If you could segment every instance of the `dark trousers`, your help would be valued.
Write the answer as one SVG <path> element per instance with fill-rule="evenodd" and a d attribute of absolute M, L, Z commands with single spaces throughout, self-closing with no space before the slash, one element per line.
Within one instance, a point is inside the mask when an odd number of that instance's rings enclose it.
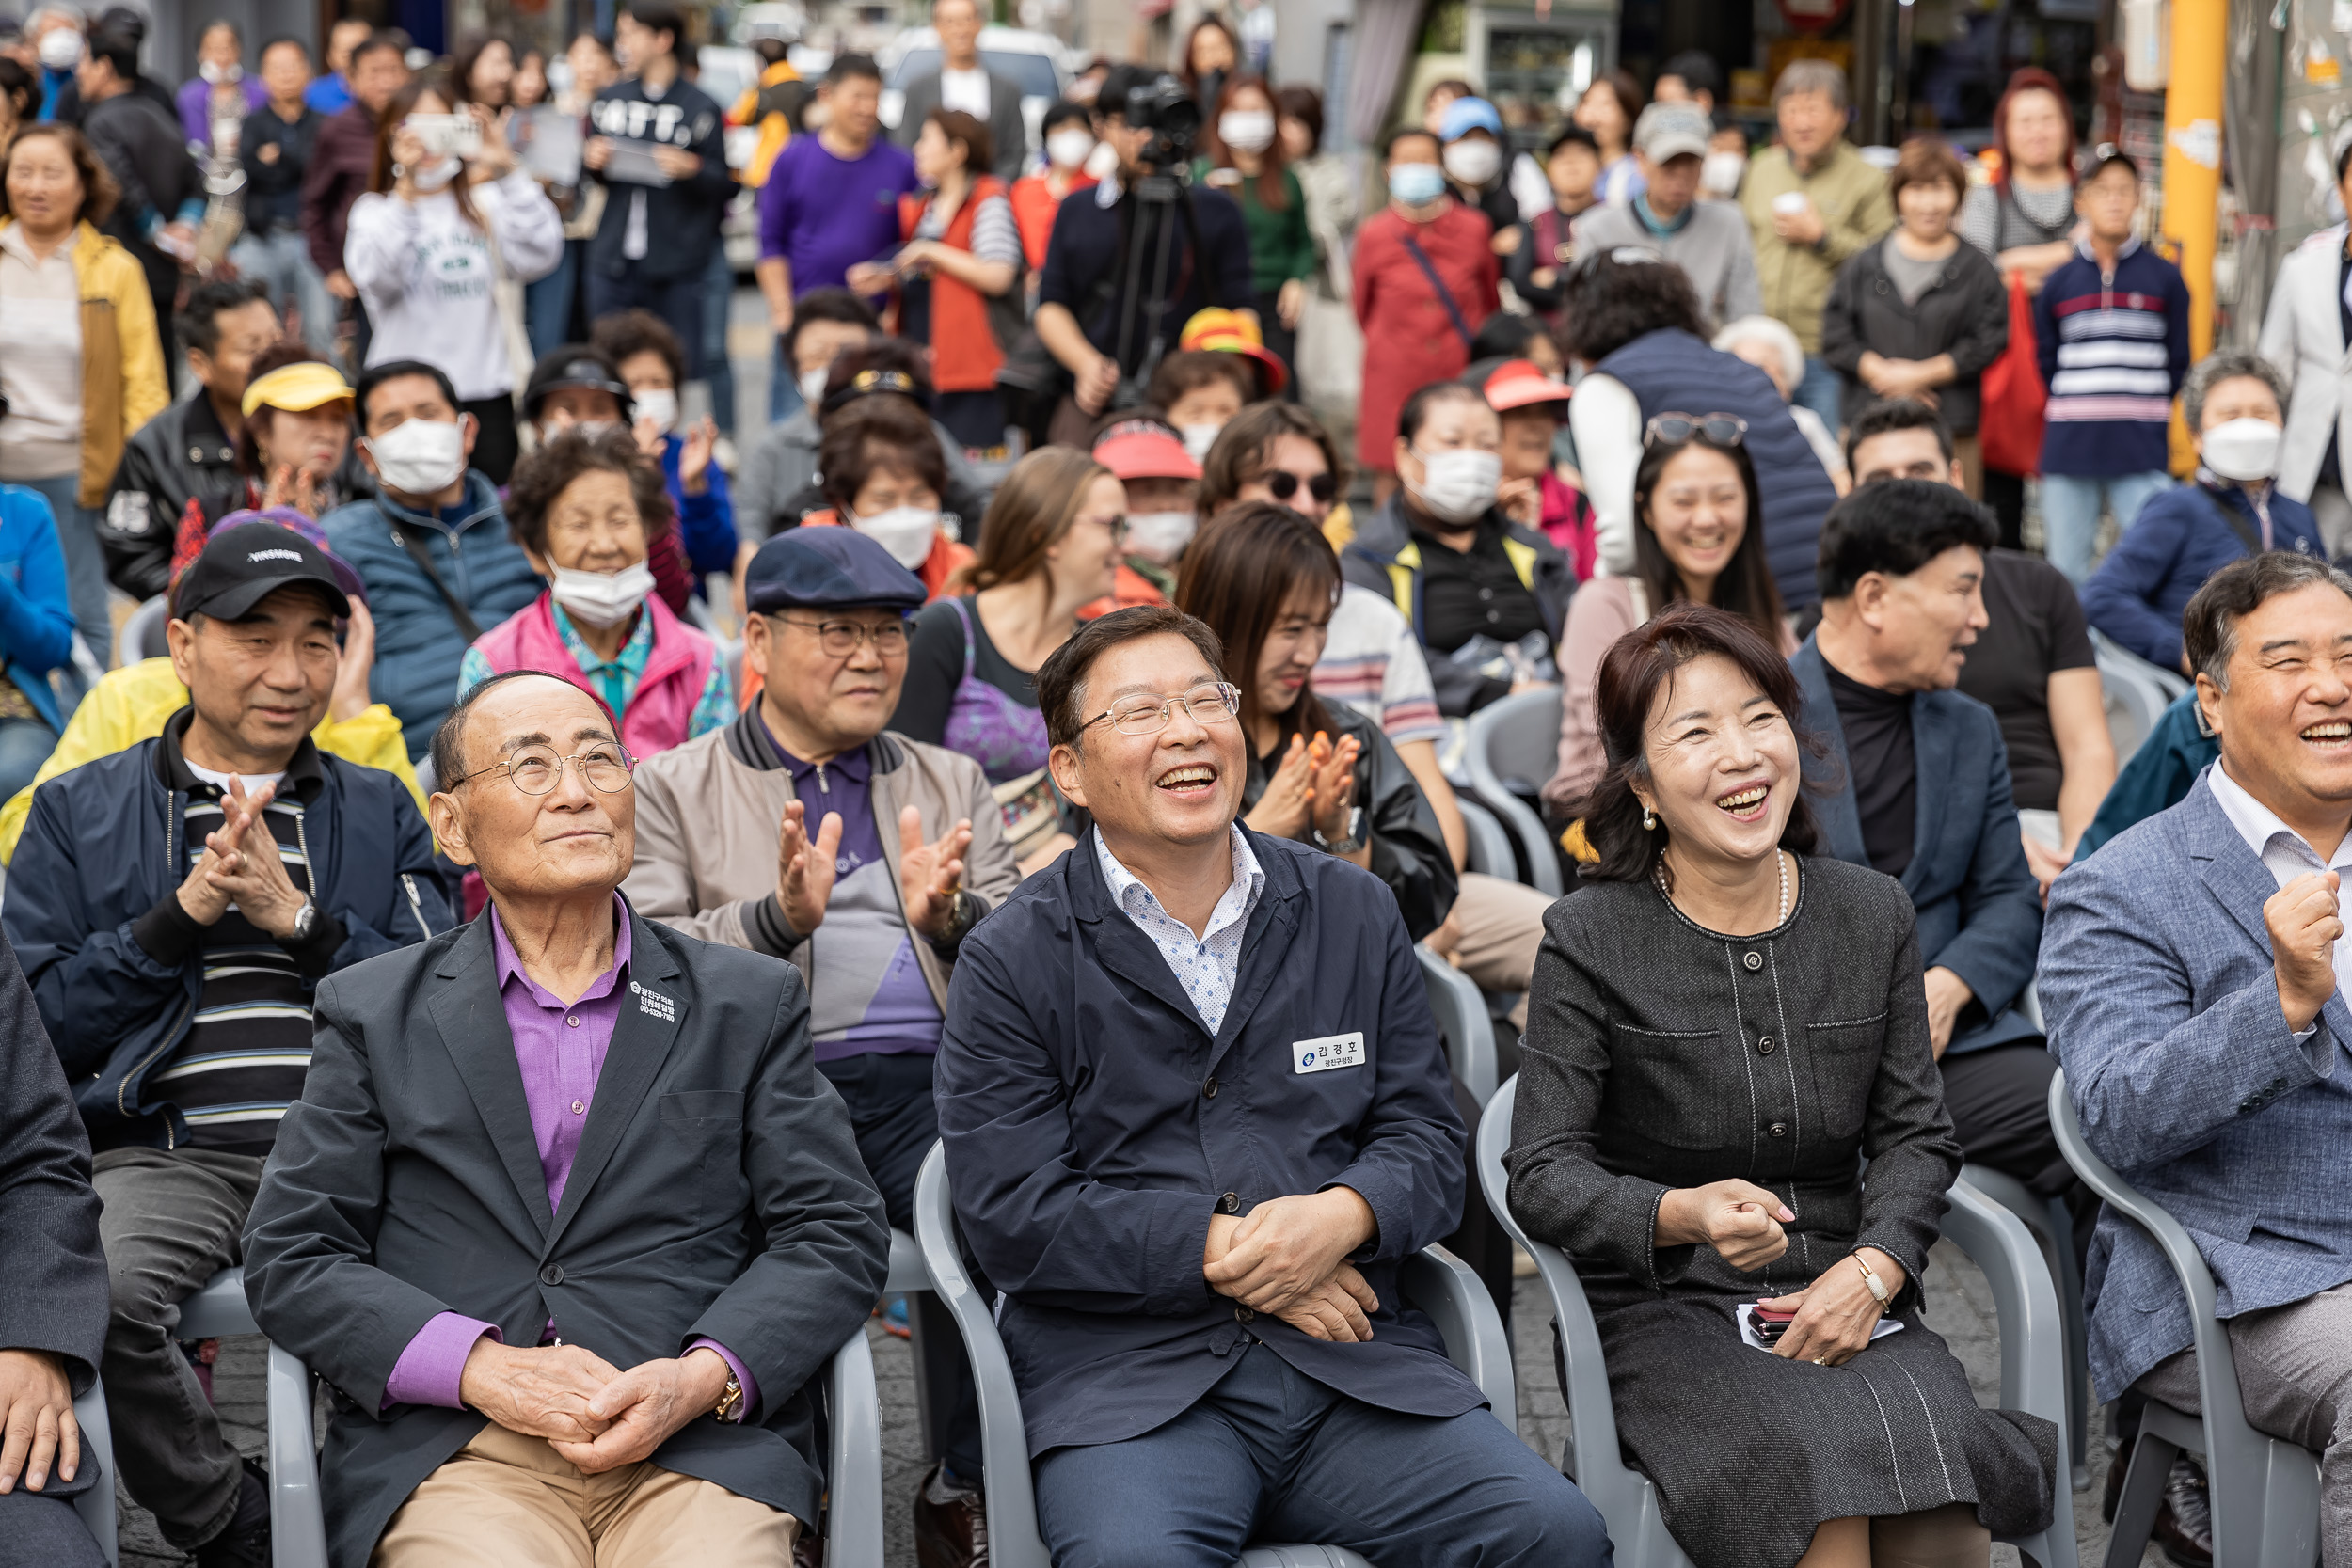
<path fill-rule="evenodd" d="M 518 428 L 513 398 L 509 394 L 461 403 L 460 413 L 474 415 L 479 426 L 469 467 L 484 473 L 494 484 L 503 489 L 520 454 Z"/>
<path fill-rule="evenodd" d="M 1297 402 L 1296 357 L 1296 337 L 1295 329 L 1282 325 L 1278 307 L 1279 292 L 1262 292 L 1257 293 L 1255 303 L 1263 346 L 1281 359 L 1288 374 L 1283 390 L 1274 396 L 1284 401 Z"/>
<path fill-rule="evenodd" d="M 933 1056 L 920 1053 L 866 1054 L 818 1062 L 818 1068 L 844 1099 L 862 1160 L 882 1196 L 891 1226 L 913 1233 L 913 1192 L 921 1163 L 940 1135 L 932 1088 Z M 984 1470 L 976 1386 L 953 1320 L 927 1292 L 909 1298 L 910 1318 L 924 1331 L 918 1336 L 919 1376 L 927 1429 L 959 1481 L 977 1484 Z"/>
<path fill-rule="evenodd" d="M 101 1228 L 110 1282 L 110 1319 L 102 1366 L 117 1465 L 133 1498 L 152 1512 L 165 1537 L 185 1548 L 205 1543 L 230 1524 L 238 1501 L 243 1467 L 177 1338 L 178 1304 L 241 1258 L 240 1235 L 264 1164 L 256 1157 L 199 1149 L 121 1148 L 99 1152 L 93 1164 L 93 1184 L 103 1203 Z"/>
<path fill-rule="evenodd" d="M 1984 503 L 1994 511 L 1999 529 L 1999 544 L 2003 548 L 2023 550 L 2023 522 L 2025 507 L 2025 480 L 2021 477 L 1986 468 L 1983 475 Z"/>
<path fill-rule="evenodd" d="M 1230 1568 L 1251 1540 L 1349 1546 L 1381 1568 L 1498 1568 L 1520 1564 L 1560 1568 L 1606 1568 L 1613 1560 L 1606 1525 L 1587 1498 L 1483 1406 L 1450 1418 L 1403 1415 L 1347 1397 L 1298 1372 L 1271 1350 L 1246 1338 L 1232 1353 L 1235 1364 L 1191 1409 L 1143 1435 L 1114 1443 L 1054 1449 L 1035 1462 L 1038 1525 L 1057 1568 Z"/>
<path fill-rule="evenodd" d="M 641 263 L 627 263 L 621 276 L 614 277 L 591 267 L 586 277 L 586 300 L 591 323 L 625 309 L 644 309 L 660 317 L 678 338 L 686 359 L 686 380 L 704 376 L 705 296 L 708 271 L 663 282 L 642 277 Z"/>
<path fill-rule="evenodd" d="M 86 1436 L 79 1474 L 73 1482 L 60 1482 L 54 1471 L 41 1493 L 25 1492 L 21 1485 L 0 1498 L 0 1564 L 23 1565 L 26 1568 L 104 1568 L 104 1558 L 78 1515 L 72 1497 L 93 1485 L 103 1484 L 111 1495 L 112 1476 L 101 1476 L 101 1468 L 87 1445 Z"/>
<path fill-rule="evenodd" d="M 2059 1065 L 2040 1041 L 2029 1040 L 1944 1058 L 1940 1064 L 1947 1107 L 1966 1160 L 2016 1178 L 2041 1197 L 2065 1197 L 2073 1212 L 2077 1266 L 2084 1266 L 2099 1202 L 2075 1178 L 2059 1152 L 2047 1116 L 2049 1084 Z"/>

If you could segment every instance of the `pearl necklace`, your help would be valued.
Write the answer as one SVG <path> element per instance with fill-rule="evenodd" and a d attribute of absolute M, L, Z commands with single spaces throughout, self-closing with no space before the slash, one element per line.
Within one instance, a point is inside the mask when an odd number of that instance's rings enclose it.
<path fill-rule="evenodd" d="M 1786 851 L 1775 849 L 1774 854 L 1778 883 L 1777 914 L 1774 929 L 1787 924 L 1790 911 L 1790 898 L 1788 871 L 1788 858 Z M 1653 866 L 1653 881 L 1660 892 L 1671 903 L 1673 899 L 1665 878 L 1662 854 Z"/>

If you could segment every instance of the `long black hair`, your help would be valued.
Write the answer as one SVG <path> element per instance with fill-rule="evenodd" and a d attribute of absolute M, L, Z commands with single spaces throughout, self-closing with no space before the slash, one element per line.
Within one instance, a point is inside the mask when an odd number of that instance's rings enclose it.
<path fill-rule="evenodd" d="M 1634 481 L 1635 541 L 1635 574 L 1648 590 L 1653 613 L 1687 597 L 1680 575 L 1660 543 L 1650 519 L 1651 503 L 1668 463 L 1689 450 L 1700 448 L 1724 454 L 1737 468 L 1745 497 L 1745 523 L 1741 541 L 1714 585 L 1709 603 L 1742 618 L 1774 647 L 1781 645 L 1783 606 L 1767 561 L 1757 474 L 1744 444 L 1723 445 L 1697 432 L 1682 441 L 1651 440 L 1645 446 Z"/>

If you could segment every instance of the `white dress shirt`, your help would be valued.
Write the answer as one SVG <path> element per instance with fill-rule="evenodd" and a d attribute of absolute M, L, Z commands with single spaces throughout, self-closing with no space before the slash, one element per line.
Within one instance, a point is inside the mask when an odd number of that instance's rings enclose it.
<path fill-rule="evenodd" d="M 964 71 L 943 69 L 940 74 L 940 106 L 945 109 L 964 111 L 986 124 L 991 115 L 991 91 L 987 71 L 983 68 Z"/>
<path fill-rule="evenodd" d="M 1230 829 L 1232 881 L 1212 911 L 1203 935 L 1197 939 L 1189 927 L 1168 912 L 1149 888 L 1125 868 L 1108 849 L 1097 828 L 1092 836 L 1100 867 L 1117 905 L 1152 942 L 1191 1000 L 1212 1037 L 1220 1029 L 1237 980 L 1242 941 L 1251 913 L 1263 887 L 1264 875 L 1238 827 Z"/>
<path fill-rule="evenodd" d="M 2304 838 L 2227 775 L 2225 765 L 2217 760 L 2208 776 L 2210 786 L 2222 811 L 2281 889 L 2296 878 L 2315 871 L 2335 870 L 2344 883 L 2338 894 L 2340 917 L 2345 892 L 2352 889 L 2352 832 L 2338 844 L 2331 860 L 2324 861 Z M 2340 991 L 2352 995 L 2352 942 L 2340 940 L 2333 944 L 2332 964 Z"/>

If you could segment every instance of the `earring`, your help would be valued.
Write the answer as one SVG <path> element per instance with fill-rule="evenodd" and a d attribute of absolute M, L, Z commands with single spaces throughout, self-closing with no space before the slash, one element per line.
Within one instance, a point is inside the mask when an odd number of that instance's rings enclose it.
<path fill-rule="evenodd" d="M 1645 808 L 1643 815 L 1642 823 L 1645 831 L 1654 831 L 1658 820 L 1654 810 Z"/>

